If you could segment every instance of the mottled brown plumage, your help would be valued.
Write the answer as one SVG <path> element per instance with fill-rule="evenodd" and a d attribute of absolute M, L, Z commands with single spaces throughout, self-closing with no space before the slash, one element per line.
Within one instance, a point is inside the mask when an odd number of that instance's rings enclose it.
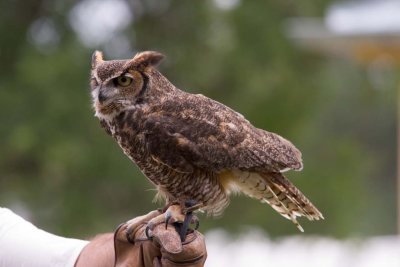
<path fill-rule="evenodd" d="M 137 54 L 133 59 L 104 61 L 101 52 L 95 52 L 92 61 L 91 84 L 94 107 L 96 114 L 105 130 L 114 137 L 125 153 L 142 171 L 156 187 L 160 195 L 166 198 L 167 203 L 174 201 L 194 200 L 203 205 L 202 209 L 212 215 L 220 214 L 229 202 L 229 193 L 240 192 L 269 204 L 282 215 L 291 220 L 301 229 L 296 220 L 296 216 L 304 216 L 311 220 L 324 218 L 311 202 L 281 173 L 290 169 L 302 170 L 301 153 L 292 143 L 278 135 L 254 127 L 240 114 L 220 103 L 199 94 L 191 94 L 178 89 L 156 70 L 155 65 L 164 57 L 156 52 L 145 52 Z"/>

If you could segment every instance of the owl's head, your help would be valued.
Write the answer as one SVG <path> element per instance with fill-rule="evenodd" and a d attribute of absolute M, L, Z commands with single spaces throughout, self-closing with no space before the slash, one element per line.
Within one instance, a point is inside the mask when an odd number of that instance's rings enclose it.
<path fill-rule="evenodd" d="M 96 116 L 102 119 L 111 119 L 120 112 L 127 109 L 131 109 L 143 102 L 143 95 L 150 85 L 150 78 L 153 66 L 157 65 L 165 56 L 157 52 L 149 51 L 138 53 L 132 59 L 122 60 L 116 60 L 104 61 L 102 51 L 94 51 L 92 58 L 91 78 L 90 82 L 92 98 Z"/>

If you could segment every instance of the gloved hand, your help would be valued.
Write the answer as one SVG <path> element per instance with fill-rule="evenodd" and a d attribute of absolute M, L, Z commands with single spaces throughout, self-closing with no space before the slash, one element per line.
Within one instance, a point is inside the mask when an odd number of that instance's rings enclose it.
<path fill-rule="evenodd" d="M 195 230 L 188 234 L 185 241 L 181 242 L 180 238 L 173 225 L 169 224 L 167 230 L 164 223 L 160 224 L 154 226 L 153 230 L 148 232 L 150 239 L 145 235 L 146 227 L 149 220 L 160 214 L 158 211 L 153 211 L 148 214 L 134 219 L 126 223 L 120 225 L 114 233 L 115 261 L 115 267 L 164 267 L 183 266 L 200 267 L 204 266 L 207 255 L 204 237 L 201 233 Z"/>

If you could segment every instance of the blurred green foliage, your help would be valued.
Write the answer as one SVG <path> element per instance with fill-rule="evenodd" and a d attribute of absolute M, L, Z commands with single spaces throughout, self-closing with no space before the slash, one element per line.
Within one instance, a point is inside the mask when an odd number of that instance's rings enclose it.
<path fill-rule="evenodd" d="M 239 1 L 234 8 L 226 10 L 217 7 L 214 1 L 144 1 L 129 1 L 134 20 L 122 31 L 133 51 L 154 50 L 162 51 L 168 57 L 159 69 L 179 88 L 209 96 L 239 111 L 258 127 L 281 134 L 291 140 L 303 151 L 305 169 L 300 173 L 287 173 L 291 178 L 325 215 L 326 221 L 309 223 L 301 219 L 307 234 L 320 234 L 341 237 L 395 233 L 395 133 L 396 89 L 395 82 L 378 91 L 368 78 L 368 69 L 347 60 L 323 56 L 302 50 L 285 36 L 283 26 L 287 18 L 301 16 L 323 16 L 325 8 L 333 1 L 325 0 L 303 1 Z M 65 1 L 30 0 L 16 1 L 4 0 L 0 4 L 0 205 L 19 211 L 29 211 L 32 221 L 43 228 L 59 234 L 83 237 L 105 231 L 112 231 L 120 222 L 159 207 L 151 201 L 155 193 L 152 186 L 122 152 L 114 141 L 104 133 L 93 113 L 89 97 L 88 80 L 91 54 L 94 49 L 107 50 L 107 44 L 90 47 L 83 46 L 70 24 L 70 12 L 80 1 L 75 0 Z M 247 227 L 261 227 L 273 236 L 297 234 L 297 229 L 267 206 L 241 196 L 234 198 L 223 216 L 217 219 L 202 217 L 202 230 L 218 227 L 235 232 Z M 57 32 L 56 41 L 40 45 L 31 40 L 32 24 L 44 18 L 52 23 Z"/>

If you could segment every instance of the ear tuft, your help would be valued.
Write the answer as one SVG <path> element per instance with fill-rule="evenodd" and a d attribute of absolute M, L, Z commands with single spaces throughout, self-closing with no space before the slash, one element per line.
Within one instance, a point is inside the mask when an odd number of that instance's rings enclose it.
<path fill-rule="evenodd" d="M 97 49 L 92 55 L 92 64 L 91 62 L 92 69 L 95 69 L 98 64 L 102 62 L 103 62 L 103 53 L 101 51 L 97 51 Z"/>
<path fill-rule="evenodd" d="M 165 57 L 161 53 L 153 51 L 146 51 L 136 54 L 135 56 L 132 60 L 132 65 L 136 65 L 137 67 L 141 67 L 145 68 L 149 66 L 155 66 L 159 64 L 159 62 Z"/>

